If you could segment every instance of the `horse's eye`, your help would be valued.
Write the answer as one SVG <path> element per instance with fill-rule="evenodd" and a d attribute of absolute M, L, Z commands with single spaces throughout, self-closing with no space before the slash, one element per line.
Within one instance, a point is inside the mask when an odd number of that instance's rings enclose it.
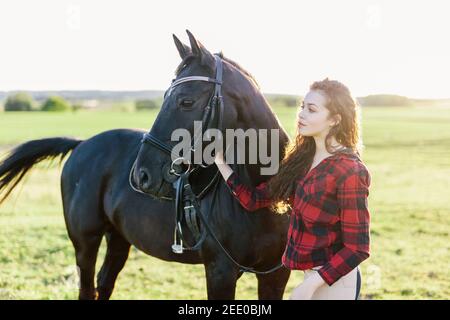
<path fill-rule="evenodd" d="M 182 106 L 180 107 L 187 108 L 191 108 L 194 102 L 192 99 L 183 99 L 180 104 Z"/>

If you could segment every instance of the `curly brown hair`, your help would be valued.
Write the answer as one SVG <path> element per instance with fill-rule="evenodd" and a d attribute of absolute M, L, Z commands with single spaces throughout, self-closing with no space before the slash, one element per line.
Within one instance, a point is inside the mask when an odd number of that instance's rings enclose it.
<path fill-rule="evenodd" d="M 314 82 L 310 87 L 310 90 L 319 90 L 323 93 L 327 100 L 325 107 L 329 110 L 329 119 L 339 114 L 341 119 L 336 125 L 331 128 L 325 139 L 325 145 L 328 152 L 332 154 L 336 153 L 330 147 L 330 140 L 333 135 L 336 141 L 359 156 L 362 148 L 360 141 L 360 106 L 352 96 L 349 90 L 345 85 L 338 81 L 326 79 Z M 268 188 L 269 196 L 276 201 L 272 207 L 272 209 L 279 213 L 284 213 L 288 212 L 288 203 L 287 199 L 295 192 L 296 182 L 299 178 L 307 173 L 312 165 L 316 148 L 315 141 L 312 136 L 304 136 L 297 132 L 296 137 L 286 146 L 283 160 L 281 161 L 278 173 L 272 177 L 268 182 Z"/>

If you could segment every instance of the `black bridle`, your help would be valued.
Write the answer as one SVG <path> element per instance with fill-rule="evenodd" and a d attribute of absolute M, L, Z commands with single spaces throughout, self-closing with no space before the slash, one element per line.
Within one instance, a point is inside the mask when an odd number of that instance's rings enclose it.
<path fill-rule="evenodd" d="M 194 194 L 188 177 L 196 170 L 200 168 L 206 168 L 214 164 L 194 166 L 192 168 L 190 162 L 188 169 L 184 171 L 180 170 L 181 165 L 176 164 L 176 160 L 186 160 L 183 156 L 172 161 L 168 174 L 176 177 L 175 181 L 165 175 L 165 179 L 172 183 L 175 190 L 175 222 L 174 243 L 172 247 L 173 252 L 180 254 L 185 250 L 195 251 L 200 249 L 205 239 L 208 232 L 219 246 L 233 263 L 240 268 L 241 272 L 249 272 L 259 274 L 267 274 L 277 270 L 283 266 L 281 263 L 272 269 L 265 271 L 257 271 L 252 268 L 243 266 L 236 262 L 226 249 L 222 245 L 213 232 L 206 218 L 201 211 L 198 202 L 211 187 L 214 186 L 213 195 L 209 211 L 213 208 L 218 188 L 218 178 L 220 173 L 218 169 L 210 183 L 198 194 Z M 202 117 L 202 128 L 205 127 L 205 131 L 215 126 L 218 130 L 222 131 L 223 127 L 223 98 L 221 92 L 223 72 L 223 64 L 222 60 L 218 54 L 214 54 L 216 70 L 215 79 L 209 77 L 199 76 L 191 76 L 172 80 L 172 84 L 164 95 L 164 100 L 170 95 L 174 87 L 180 84 L 191 81 L 205 81 L 215 84 L 214 93 L 209 100 Z M 173 147 L 165 143 L 156 137 L 150 132 L 143 134 L 141 144 L 149 143 L 163 152 L 171 156 Z M 181 226 L 183 215 L 183 211 L 185 220 L 196 241 L 196 245 L 189 247 L 184 247 L 183 244 L 184 239 Z M 195 151 L 197 144 L 195 132 L 191 142 L 191 151 Z M 136 160 L 130 172 L 130 177 L 129 181 L 132 188 L 137 191 L 144 193 L 133 186 L 131 178 L 136 162 Z M 200 229 L 197 218 L 197 212 L 204 227 Z M 168 200 L 173 200 L 172 198 L 164 197 Z M 218 119 L 214 125 L 214 118 Z M 200 137 L 204 136 L 202 131 Z"/>
<path fill-rule="evenodd" d="M 202 118 L 202 129 L 207 130 L 215 127 L 221 131 L 223 126 L 223 100 L 221 92 L 223 73 L 223 63 L 221 58 L 216 53 L 214 56 L 215 60 L 216 72 L 215 79 L 203 76 L 190 76 L 172 80 L 172 84 L 165 93 L 164 98 L 165 99 L 169 96 L 174 88 L 180 84 L 192 81 L 203 81 L 213 83 L 215 84 L 214 91 L 205 108 Z M 141 143 L 149 143 L 169 155 L 172 155 L 172 151 L 173 147 L 160 140 L 150 132 L 144 134 Z M 181 157 L 172 161 L 170 173 L 177 176 L 182 174 L 178 171 L 174 167 L 178 167 L 177 160 L 188 160 L 182 157 Z M 190 150 L 194 151 L 198 144 L 194 138 L 203 136 L 203 132 L 197 137 L 195 132 L 191 140 L 191 146 Z M 192 170 L 190 162 L 187 171 L 188 173 Z M 206 165 L 200 164 L 201 167 L 205 168 L 213 164 Z M 217 121 L 215 126 L 213 122 L 217 116 Z"/>

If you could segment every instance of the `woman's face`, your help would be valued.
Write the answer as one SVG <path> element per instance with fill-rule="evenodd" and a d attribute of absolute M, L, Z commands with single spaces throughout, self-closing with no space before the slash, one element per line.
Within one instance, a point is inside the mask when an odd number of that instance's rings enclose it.
<path fill-rule="evenodd" d="M 330 127 L 334 125 L 335 121 L 328 119 L 329 115 L 329 110 L 325 106 L 327 102 L 327 99 L 324 93 L 319 90 L 310 90 L 304 98 L 302 106 L 301 106 L 297 115 L 297 129 L 300 134 L 304 136 L 325 137 L 329 131 Z"/>

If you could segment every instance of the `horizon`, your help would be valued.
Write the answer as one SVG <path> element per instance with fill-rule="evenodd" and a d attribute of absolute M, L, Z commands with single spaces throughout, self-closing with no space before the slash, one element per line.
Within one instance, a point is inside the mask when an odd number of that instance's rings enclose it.
<path fill-rule="evenodd" d="M 44 92 L 49 93 L 56 92 L 54 93 L 63 92 L 115 92 L 113 93 L 122 92 L 128 93 L 139 92 L 159 92 L 164 93 L 165 89 L 143 89 L 129 90 L 125 90 L 117 89 L 119 90 L 99 89 L 69 89 L 53 90 L 49 89 L 39 90 L 19 90 L 15 89 L 6 91 L 4 90 L 0 90 L 0 93 L 4 93 L 8 94 L 15 93 L 40 93 Z M 435 98 L 420 98 L 408 96 L 404 96 L 396 94 L 386 93 L 373 93 L 368 95 L 360 96 L 354 96 L 354 98 L 364 98 L 370 96 L 397 96 L 406 98 L 412 100 L 450 100 L 450 95 L 449 97 Z M 267 92 L 261 91 L 262 94 L 267 95 L 292 96 L 302 97 L 302 94 L 297 94 L 278 92 Z M 101 98 L 97 98 L 97 100 L 101 100 Z M 0 99 L 1 102 L 1 96 Z"/>

